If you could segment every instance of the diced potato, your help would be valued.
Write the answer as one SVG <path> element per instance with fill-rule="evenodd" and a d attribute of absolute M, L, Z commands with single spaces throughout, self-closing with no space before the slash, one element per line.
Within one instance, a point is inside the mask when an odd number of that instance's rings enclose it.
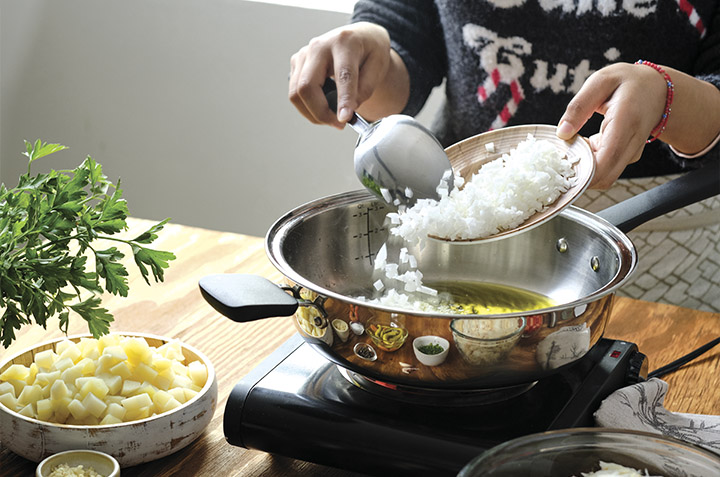
<path fill-rule="evenodd" d="M 90 355 L 94 352 L 98 350 L 98 340 L 94 338 L 86 337 L 82 337 L 77 344 L 80 349 L 84 357 L 89 357 L 92 359 L 97 359 L 97 356 L 94 357 Z"/>
<path fill-rule="evenodd" d="M 175 408 L 181 405 L 181 403 L 173 397 L 170 393 L 159 390 L 153 397 L 153 402 L 155 406 L 156 412 L 161 413 L 166 412 Z"/>
<path fill-rule="evenodd" d="M 59 400 L 71 396 L 70 390 L 68 388 L 67 384 L 62 380 L 56 380 L 52 385 L 50 391 L 50 397 L 55 400 Z"/>
<path fill-rule="evenodd" d="M 25 387 L 20 394 L 17 399 L 18 401 L 18 405 L 24 406 L 28 404 L 35 404 L 39 400 L 43 398 L 43 392 L 41 387 L 37 385 L 31 385 Z"/>
<path fill-rule="evenodd" d="M 151 359 L 152 367 L 159 372 L 171 368 L 172 364 L 174 361 L 156 352 L 153 355 Z"/>
<path fill-rule="evenodd" d="M 58 370 L 63 371 L 70 368 L 74 366 L 74 362 L 68 357 L 65 358 L 56 360 L 51 369 L 52 370 Z"/>
<path fill-rule="evenodd" d="M 172 368 L 175 373 L 180 375 L 187 376 L 188 374 L 188 369 L 186 365 L 179 361 L 174 361 L 172 365 Z"/>
<path fill-rule="evenodd" d="M 123 399 L 125 399 L 125 396 L 119 395 L 109 395 L 105 397 L 105 402 L 109 405 L 114 403 L 115 404 L 120 404 Z"/>
<path fill-rule="evenodd" d="M 184 361 L 184 356 L 182 352 L 182 347 L 180 343 L 176 341 L 171 341 L 164 344 L 158 348 L 158 353 L 169 359 L 173 360 Z"/>
<path fill-rule="evenodd" d="M 148 407 L 153 404 L 151 397 L 147 393 L 144 393 L 124 399 L 121 403 L 128 413 L 134 412 L 143 407 Z"/>
<path fill-rule="evenodd" d="M 103 400 L 96 396 L 94 393 L 90 392 L 85 397 L 82 402 L 83 405 L 90 414 L 95 417 L 99 419 L 102 414 L 103 415 L 108 406 L 103 402 Z"/>
<path fill-rule="evenodd" d="M 109 346 L 103 350 L 102 355 L 108 355 L 112 357 L 116 364 L 122 361 L 128 360 L 128 357 L 123 347 L 119 345 Z"/>
<path fill-rule="evenodd" d="M 177 374 L 174 379 L 172 384 L 171 387 L 175 387 L 188 388 L 193 384 L 191 379 L 189 377 Z"/>
<path fill-rule="evenodd" d="M 15 392 L 15 388 L 8 382 L 0 382 L 0 394 L 11 393 L 14 397 L 16 396 Z"/>
<path fill-rule="evenodd" d="M 121 389 L 120 394 L 127 397 L 133 396 L 137 391 L 140 387 L 142 383 L 132 380 L 124 381 Z"/>
<path fill-rule="evenodd" d="M 72 359 L 73 363 L 77 363 L 80 359 L 82 354 L 80 349 L 77 344 L 71 341 L 67 340 L 60 343 L 66 344 L 61 351 L 59 345 L 56 349 L 60 359 L 67 357 Z"/>
<path fill-rule="evenodd" d="M 174 387 L 176 388 L 172 388 L 167 391 L 172 397 L 181 403 L 182 403 L 186 402 L 186 398 L 185 389 L 180 387 Z"/>
<path fill-rule="evenodd" d="M 107 425 L 118 424 L 123 422 L 123 420 L 109 414 L 108 414 L 100 421 L 99 425 Z"/>
<path fill-rule="evenodd" d="M 29 417 L 49 422 L 82 425 L 113 424 L 141 419 L 172 410 L 196 396 L 208 379 L 208 369 L 200 360 L 186 365 L 180 342 L 172 341 L 158 347 L 150 346 L 144 338 L 132 337 L 110 334 L 97 339 L 84 337 L 77 342 L 66 340 L 57 343 L 55 348 L 37 352 L 29 366 L 15 364 L 7 367 L 0 376 L 0 404 Z"/>
<path fill-rule="evenodd" d="M 29 368 L 23 365 L 17 364 L 12 364 L 2 373 L 0 375 L 0 380 L 7 381 L 12 380 L 16 380 L 23 381 L 29 376 L 30 372 Z"/>
<path fill-rule="evenodd" d="M 158 374 L 154 369 L 144 362 L 139 362 L 135 367 L 132 372 L 132 374 L 135 380 L 146 382 L 150 382 L 154 381 Z"/>
<path fill-rule="evenodd" d="M 75 365 L 80 367 L 83 376 L 89 376 L 94 374 L 96 370 L 96 362 L 89 358 L 83 358 Z"/>
<path fill-rule="evenodd" d="M 67 349 L 71 346 L 76 346 L 76 344 L 70 340 L 68 339 L 64 339 L 56 343 L 55 348 L 55 352 L 59 355 L 60 355 Z"/>
<path fill-rule="evenodd" d="M 24 380 L 29 384 L 34 384 L 35 378 L 39 371 L 39 368 L 37 364 L 33 362 L 29 367 L 29 374 L 27 378 Z"/>
<path fill-rule="evenodd" d="M 62 371 L 61 377 L 64 382 L 68 383 L 73 383 L 79 378 L 83 377 L 83 365 L 74 365 Z"/>
<path fill-rule="evenodd" d="M 110 369 L 115 366 L 118 362 L 115 357 L 111 355 L 107 355 L 103 354 L 98 358 L 96 368 L 97 372 L 103 373 L 105 372 L 109 372 Z"/>
<path fill-rule="evenodd" d="M 108 389 L 108 394 L 115 395 L 119 393 L 122 387 L 123 379 L 120 375 L 107 374 L 103 374 L 98 376 L 104 382 Z"/>
<path fill-rule="evenodd" d="M 64 397 L 55 399 L 56 398 L 51 398 L 52 405 L 54 409 L 54 419 L 59 423 L 65 423 L 68 418 L 70 414 L 69 405 L 72 399 L 69 395 Z"/>
<path fill-rule="evenodd" d="M 24 380 L 10 379 L 6 381 L 6 382 L 12 386 L 14 388 L 15 392 L 15 396 L 18 396 L 27 385 L 27 384 Z"/>
<path fill-rule="evenodd" d="M 17 407 L 17 400 L 14 395 L 14 390 L 13 393 L 8 392 L 0 395 L 0 403 L 9 409 L 15 411 Z"/>
<path fill-rule="evenodd" d="M 156 387 L 162 390 L 168 390 L 174 381 L 175 375 L 174 371 L 170 368 L 166 368 L 166 369 L 159 371 L 157 376 L 153 382 Z"/>
<path fill-rule="evenodd" d="M 79 396 L 83 399 L 90 393 L 101 399 L 105 397 L 109 393 L 109 388 L 101 378 L 93 377 L 88 377 L 86 382 L 82 386 L 79 391 Z"/>
<path fill-rule="evenodd" d="M 110 374 L 118 376 L 122 378 L 122 379 L 126 379 L 130 378 L 131 374 L 130 368 L 128 366 L 126 362 L 120 362 L 109 369 Z"/>
<path fill-rule="evenodd" d="M 152 355 L 152 351 L 144 338 L 136 337 L 127 337 L 121 341 L 121 345 L 126 353 L 128 362 L 132 365 L 136 365 L 140 363 L 145 363 L 149 362 Z"/>
<path fill-rule="evenodd" d="M 149 406 L 147 407 L 143 407 L 131 412 L 130 411 L 126 414 L 125 419 L 127 421 L 132 421 L 137 420 L 144 419 L 151 416 L 152 412 Z"/>
<path fill-rule="evenodd" d="M 158 388 L 153 385 L 152 384 L 147 382 L 143 382 L 138 390 L 137 389 L 137 394 L 141 394 L 143 393 L 148 394 L 151 398 L 158 390 Z"/>
<path fill-rule="evenodd" d="M 37 417 L 38 419 L 47 421 L 53 416 L 54 410 L 52 405 L 52 401 L 49 397 L 45 399 L 37 400 L 36 406 L 37 412 Z"/>
<path fill-rule="evenodd" d="M 105 347 L 110 346 L 115 346 L 119 344 L 122 338 L 120 335 L 112 334 L 102 335 L 98 340 L 98 348 L 101 354 L 103 352 Z"/>
<path fill-rule="evenodd" d="M 48 370 L 52 367 L 53 363 L 57 360 L 57 356 L 52 349 L 49 349 L 38 352 L 34 357 L 34 362 L 41 368 Z"/>
<path fill-rule="evenodd" d="M 189 376 L 194 384 L 201 387 L 205 385 L 208 375 L 207 367 L 200 361 L 192 361 L 188 366 Z"/>
<path fill-rule="evenodd" d="M 157 409 L 163 409 L 169 400 L 174 399 L 171 394 L 162 390 L 158 390 L 152 398 L 153 403 Z"/>
<path fill-rule="evenodd" d="M 83 419 L 89 415 L 88 411 L 82 403 L 82 402 L 77 399 L 73 399 L 67 406 L 74 419 L 79 420 Z"/>
<path fill-rule="evenodd" d="M 22 415 L 29 418 L 35 418 L 36 415 L 32 404 L 27 404 L 27 405 L 18 411 L 17 412 Z"/>
<path fill-rule="evenodd" d="M 110 403 L 107 408 L 106 415 L 111 415 L 116 418 L 122 421 L 126 413 L 126 409 L 122 405 L 118 403 Z"/>
<path fill-rule="evenodd" d="M 99 419 L 91 415 L 88 415 L 83 419 L 79 421 L 78 422 L 79 425 L 90 426 L 96 426 L 100 423 Z"/>
<path fill-rule="evenodd" d="M 197 395 L 199 391 L 194 390 L 185 388 L 186 389 L 183 389 L 185 396 L 185 402 L 189 401 Z"/>
<path fill-rule="evenodd" d="M 61 375 L 61 371 L 53 371 L 51 372 L 39 372 L 36 377 L 34 383 L 43 387 L 50 385 L 52 385 L 55 381 L 59 379 Z"/>

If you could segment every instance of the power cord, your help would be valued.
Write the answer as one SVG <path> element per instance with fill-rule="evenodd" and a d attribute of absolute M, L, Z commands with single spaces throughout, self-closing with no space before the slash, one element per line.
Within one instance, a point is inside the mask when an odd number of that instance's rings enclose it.
<path fill-rule="evenodd" d="M 720 336 L 693 351 L 677 359 L 672 362 L 653 371 L 648 374 L 648 379 L 655 377 L 658 378 L 675 371 L 686 364 L 708 351 L 718 344 L 720 344 Z"/>

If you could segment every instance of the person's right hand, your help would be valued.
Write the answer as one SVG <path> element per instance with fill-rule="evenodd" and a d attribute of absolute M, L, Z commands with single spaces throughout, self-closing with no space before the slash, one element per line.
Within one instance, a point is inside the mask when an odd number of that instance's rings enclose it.
<path fill-rule="evenodd" d="M 357 108 L 372 96 L 378 86 L 386 77 L 391 61 L 391 51 L 389 35 L 383 27 L 368 22 L 360 22 L 338 28 L 312 39 L 309 43 L 292 56 L 289 83 L 289 99 L 302 115 L 314 124 L 326 124 L 342 129 Z M 327 77 L 333 77 L 337 87 L 337 115 L 329 108 L 322 89 L 323 85 Z M 371 120 L 376 118 L 365 118 Z"/>

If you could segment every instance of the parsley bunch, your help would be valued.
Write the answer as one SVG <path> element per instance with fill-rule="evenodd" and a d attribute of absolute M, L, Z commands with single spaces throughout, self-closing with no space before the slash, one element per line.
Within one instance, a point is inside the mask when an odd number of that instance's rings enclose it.
<path fill-rule="evenodd" d="M 59 144 L 48 144 L 37 140 L 34 144 L 26 141 L 26 155 L 29 159 L 28 172 L 20 177 L 17 187 L 10 189 L 0 184 L 0 340 L 6 349 L 15 338 L 15 331 L 34 322 L 45 328 L 48 318 L 59 314 L 59 328 L 66 333 L 71 311 L 83 318 L 94 337 L 108 333 L 113 317 L 101 304 L 103 289 L 116 295 L 128 296 L 128 272 L 121 262 L 125 255 L 114 246 L 98 250 L 96 239 L 112 241 L 130 248 L 135 262 L 146 282 L 150 285 L 149 274 L 156 282 L 164 280 L 164 270 L 175 257 L 173 253 L 147 248 L 169 219 L 159 222 L 140 235 L 129 241 L 112 235 L 127 229 L 128 208 L 121 189 L 103 175 L 101 165 L 88 156 L 81 165 L 72 170 L 57 171 L 31 176 L 30 169 L 35 160 L 67 148 Z"/>

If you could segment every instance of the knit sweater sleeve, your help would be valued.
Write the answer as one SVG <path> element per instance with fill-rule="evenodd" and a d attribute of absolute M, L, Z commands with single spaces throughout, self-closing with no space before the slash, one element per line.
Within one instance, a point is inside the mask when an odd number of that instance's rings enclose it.
<path fill-rule="evenodd" d="M 442 83 L 447 67 L 447 62 L 442 32 L 437 10 L 432 0 L 401 1 L 397 0 L 359 0 L 355 6 L 351 22 L 366 21 L 381 25 L 388 30 L 391 40 L 391 47 L 399 54 L 408 70 L 410 81 L 410 94 L 408 102 L 403 111 L 404 114 L 414 115 L 419 112 L 434 87 Z"/>
<path fill-rule="evenodd" d="M 709 26 L 705 37 L 702 43 L 702 48 L 696 60 L 694 73 L 697 78 L 712 84 L 720 90 L 720 8 L 715 13 Z M 693 168 L 697 167 L 707 160 L 720 160 L 720 141 L 716 145 L 701 158 L 689 159 L 685 159 L 673 153 L 675 159 L 685 168 Z"/>

